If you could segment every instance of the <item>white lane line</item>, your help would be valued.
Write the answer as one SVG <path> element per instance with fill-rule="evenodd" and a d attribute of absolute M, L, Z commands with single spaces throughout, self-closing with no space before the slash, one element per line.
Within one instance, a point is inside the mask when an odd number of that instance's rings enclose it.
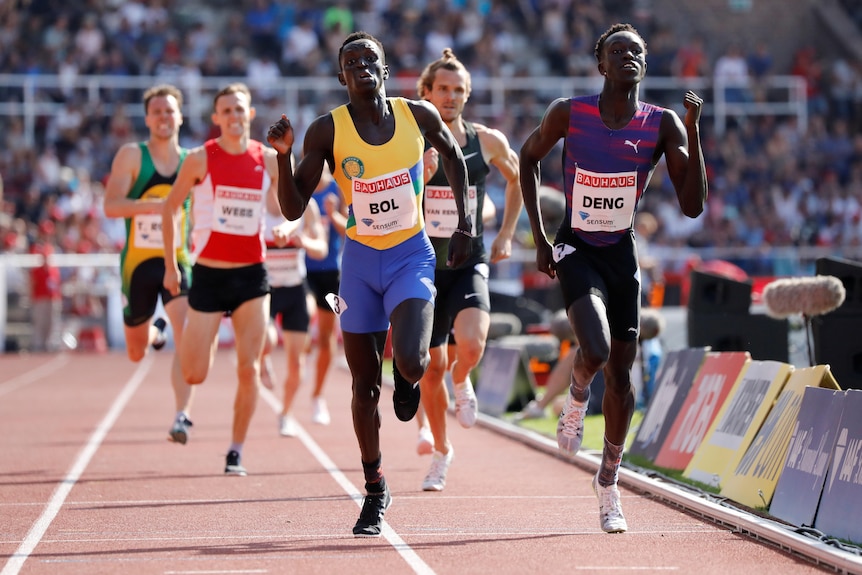
<path fill-rule="evenodd" d="M 39 380 L 58 370 L 68 362 L 69 358 L 67 354 L 59 354 L 50 361 L 42 364 L 32 370 L 15 377 L 7 381 L 0 383 L 0 396 L 2 396 Z"/>
<path fill-rule="evenodd" d="M 344 532 L 330 533 L 309 532 L 295 535 L 280 533 L 266 534 L 237 532 L 228 536 L 223 534 L 185 536 L 169 534 L 163 536 L 147 535 L 120 537 L 93 537 L 79 538 L 75 537 L 51 539 L 43 538 L 40 542 L 48 544 L 89 543 L 182 541 L 189 542 L 196 541 L 243 542 L 249 540 L 268 541 L 305 540 L 311 537 L 318 539 L 344 539 Z M 423 538 L 428 540 L 454 538 L 464 542 L 468 538 L 484 538 L 493 537 L 501 539 L 547 536 L 596 536 L 605 537 L 605 533 L 598 529 L 561 530 L 557 529 L 487 530 L 472 530 L 466 529 L 455 531 L 448 529 L 411 528 L 401 531 L 415 538 Z M 660 530 L 661 534 L 677 534 L 713 536 L 716 532 L 709 532 L 686 530 Z M 654 537 L 659 531 L 627 531 L 626 537 L 643 536 Z M 11 541 L 0 541 L 0 543 L 11 543 Z"/>
<path fill-rule="evenodd" d="M 578 566 L 570 566 L 572 570 L 593 572 L 600 571 L 647 571 L 651 572 L 658 571 L 678 571 L 681 569 L 677 566 L 611 566 L 607 565 L 599 566 L 590 566 L 580 565 Z"/>
<path fill-rule="evenodd" d="M 131 507 L 149 505 L 209 504 L 244 503 L 249 501 L 248 499 L 226 498 L 208 498 L 204 499 L 152 499 L 138 500 L 120 499 L 78 500 L 67 503 L 68 507 L 81 506 L 92 506 Z M 535 495 L 442 495 L 433 497 L 435 501 L 444 499 L 457 500 L 520 500 L 539 501 L 552 500 L 571 501 L 580 499 L 595 500 L 595 495 L 554 495 L 539 494 Z M 23 502 L 0 502 L 0 508 L 7 507 L 21 507 L 40 506 L 44 503 L 39 501 Z M 330 499 L 328 496 L 315 496 L 311 497 L 295 497 L 290 499 L 314 501 Z M 427 500 L 429 498 L 416 495 L 400 495 L 399 500 Z M 629 499 L 626 495 L 622 499 Z"/>
<path fill-rule="evenodd" d="M 298 437 L 309 451 L 321 465 L 351 498 L 356 502 L 357 506 L 361 509 L 364 494 L 356 487 L 348 479 L 297 421 Z M 384 521 L 382 535 L 407 563 L 416 574 L 423 575 L 435 575 L 433 569 L 419 557 L 417 553 L 389 526 L 388 522 Z M 261 396 L 271 407 L 276 413 L 280 413 L 282 406 L 281 401 L 268 389 L 260 388 Z"/>
<path fill-rule="evenodd" d="M 214 575 L 229 574 L 227 575 L 236 574 L 256 574 L 267 573 L 270 571 L 263 569 L 250 569 L 246 570 L 185 570 L 179 571 L 175 570 L 165 571 L 165 575 Z"/>
<path fill-rule="evenodd" d="M 125 385 L 77 457 L 64 479 L 60 482 L 42 513 L 33 525 L 23 541 L 7 562 L 0 575 L 17 575 L 32 552 L 41 540 L 51 523 L 58 513 L 71 490 L 79 479 L 109 431 L 153 364 L 153 354 L 148 354 Z"/>

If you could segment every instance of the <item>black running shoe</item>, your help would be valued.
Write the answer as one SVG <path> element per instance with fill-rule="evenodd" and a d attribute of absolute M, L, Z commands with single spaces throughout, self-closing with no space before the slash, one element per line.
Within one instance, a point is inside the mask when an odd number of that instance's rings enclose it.
<path fill-rule="evenodd" d="M 154 350 L 158 350 L 162 349 L 165 345 L 167 341 L 167 336 L 165 332 L 167 325 L 165 319 L 160 317 L 155 320 L 153 324 L 158 330 L 158 334 L 151 344 Z"/>
<path fill-rule="evenodd" d="M 247 470 L 240 464 L 240 454 L 236 451 L 232 450 L 227 453 L 226 460 L 225 474 L 235 476 L 247 476 Z"/>
<path fill-rule="evenodd" d="M 418 409 L 420 402 L 420 387 L 418 382 L 414 383 L 410 383 L 401 375 L 393 360 L 393 374 L 394 386 L 393 401 L 395 413 L 399 420 L 404 421 L 410 421 L 415 415 Z"/>
<path fill-rule="evenodd" d="M 194 424 L 184 415 L 180 415 L 175 420 L 169 434 L 169 439 L 174 442 L 185 445 L 188 439 L 189 428 Z"/>
<path fill-rule="evenodd" d="M 384 515 L 392 501 L 388 484 L 383 493 L 368 493 L 365 497 L 360 515 L 353 529 L 354 536 L 358 538 L 374 538 L 381 537 Z"/>

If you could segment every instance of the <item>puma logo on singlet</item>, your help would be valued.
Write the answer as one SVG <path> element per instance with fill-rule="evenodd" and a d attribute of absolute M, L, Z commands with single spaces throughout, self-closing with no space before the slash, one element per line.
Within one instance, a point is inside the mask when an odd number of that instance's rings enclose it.
<path fill-rule="evenodd" d="M 640 139 L 636 142 L 632 142 L 632 141 L 627 139 L 626 141 L 625 139 L 624 145 L 630 145 L 634 150 L 637 155 L 638 152 L 638 146 L 641 140 Z"/>

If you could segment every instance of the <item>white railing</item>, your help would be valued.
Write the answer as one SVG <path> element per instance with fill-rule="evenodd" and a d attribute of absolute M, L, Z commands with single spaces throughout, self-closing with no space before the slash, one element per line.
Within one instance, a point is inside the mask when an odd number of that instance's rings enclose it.
<path fill-rule="evenodd" d="M 67 272 L 73 270 L 80 273 L 63 273 L 64 278 L 61 289 L 65 303 L 80 297 L 96 298 L 102 303 L 97 316 L 75 316 L 64 313 L 62 319 L 63 326 L 55 326 L 61 332 L 66 329 L 76 330 L 82 325 L 88 323 L 104 324 L 109 344 L 113 347 L 121 347 L 123 338 L 121 291 L 119 273 L 119 253 L 73 254 L 56 253 L 49 256 L 49 264 Z M 0 354 L 3 350 L 8 337 L 29 333 L 29 322 L 21 321 L 29 318 L 29 309 L 19 309 L 23 307 L 29 308 L 30 298 L 29 269 L 43 265 L 43 256 L 36 254 L 7 254 L 0 254 Z M 15 307 L 9 309 L 10 300 Z M 18 321 L 9 320 L 14 315 Z"/>
<path fill-rule="evenodd" d="M 185 99 L 184 113 L 193 130 L 200 132 L 208 128 L 213 94 L 231 81 L 245 81 L 257 95 L 265 94 L 274 100 L 276 106 L 299 120 L 297 127 L 302 131 L 304 123 L 345 100 L 346 93 L 336 78 L 283 78 L 274 85 L 256 86 L 246 78 L 208 77 L 195 78 L 139 76 L 81 76 L 71 79 L 53 75 L 0 74 L 0 92 L 7 95 L 0 103 L 0 116 L 16 116 L 23 119 L 26 142 L 31 146 L 36 140 L 37 118 L 61 113 L 64 105 L 58 101 L 57 94 L 74 95 L 84 107 L 85 114 L 97 109 L 109 117 L 119 105 L 129 117 L 143 117 L 139 94 L 152 85 L 164 82 L 174 83 L 184 91 Z M 807 127 L 807 101 L 805 80 L 796 76 L 772 76 L 763 81 L 762 90 L 770 95 L 770 101 L 737 103 L 726 101 L 726 86 L 709 78 L 648 77 L 643 81 L 641 98 L 653 102 L 653 95 L 679 92 L 667 105 L 682 110 L 682 93 L 691 88 L 707 100 L 703 115 L 712 119 L 714 130 L 721 135 L 731 117 L 768 115 L 795 116 L 800 131 Z M 546 105 L 554 98 L 597 92 L 601 87 L 601 77 L 477 77 L 473 81 L 470 109 L 471 115 L 478 118 L 496 118 L 507 114 L 516 117 L 531 116 L 537 122 Z M 415 78 L 393 77 L 388 80 L 388 94 L 416 97 Z M 528 105 L 522 101 L 526 93 L 536 97 Z"/>
<path fill-rule="evenodd" d="M 829 248 L 815 247 L 733 248 L 675 248 L 652 246 L 651 253 L 657 257 L 666 270 L 679 270 L 694 255 L 704 260 L 721 259 L 739 262 L 750 261 L 771 261 L 773 266 L 767 276 L 809 276 L 814 274 L 816 259 L 823 257 L 838 257 L 862 262 L 862 247 Z M 119 254 L 52 254 L 50 263 L 68 271 L 71 268 L 92 268 L 91 282 L 84 285 L 79 281 L 63 286 L 64 296 L 72 297 L 84 290 L 87 294 L 104 299 L 103 317 L 90 319 L 106 323 L 109 345 L 118 347 L 122 346 L 122 316 L 119 279 Z M 42 264 L 42 256 L 27 254 L 0 254 L 0 347 L 13 331 L 27 331 L 27 325 L 6 325 L 9 316 L 8 301 L 26 302 L 28 298 L 26 282 L 7 282 L 7 277 L 15 276 L 20 279 L 31 268 Z M 535 271 L 535 249 L 516 248 L 510 259 L 493 266 L 492 284 L 497 291 L 518 295 L 524 293 L 523 276 Z"/>
<path fill-rule="evenodd" d="M 164 82 L 174 83 L 183 90 L 185 98 L 184 113 L 185 121 L 195 133 L 204 133 L 208 130 L 213 95 L 228 82 L 244 81 L 252 88 L 260 118 L 263 108 L 289 113 L 300 135 L 314 118 L 344 101 L 347 94 L 336 78 L 284 78 L 274 85 L 256 86 L 244 78 L 213 77 L 188 79 L 173 77 L 127 76 L 81 76 L 71 80 L 54 75 L 20 75 L 0 74 L 0 123 L 4 117 L 22 118 L 26 143 L 32 146 L 36 141 L 38 120 L 63 113 L 64 106 L 57 94 L 75 95 L 85 116 L 97 113 L 110 117 L 120 106 L 129 118 L 143 118 L 140 94 L 152 85 Z M 805 80 L 794 76 L 776 76 L 766 79 L 761 87 L 771 97 L 769 102 L 728 102 L 725 96 L 727 87 L 707 78 L 648 77 L 643 81 L 641 98 L 666 105 L 682 113 L 682 92 L 692 88 L 706 99 L 704 117 L 709 118 L 716 133 L 723 133 L 730 118 L 741 116 L 777 115 L 795 117 L 799 131 L 807 129 L 807 106 Z M 487 78 L 473 77 L 473 90 L 470 103 L 470 117 L 493 124 L 493 119 L 512 118 L 537 123 L 547 104 L 555 98 L 594 93 L 601 88 L 601 77 L 543 77 Z M 786 269 L 799 274 L 811 269 L 816 258 L 830 255 L 862 260 L 862 253 L 838 252 L 817 249 L 777 248 L 768 253 L 752 248 L 749 253 L 736 248 L 703 250 L 682 249 L 662 251 L 661 257 L 672 267 L 696 254 L 704 258 L 738 259 L 744 257 L 775 258 L 787 262 Z M 7 270 L 22 270 L 39 264 L 38 256 L 18 256 L 0 253 L 0 346 L 4 342 L 7 314 Z M 116 253 L 95 256 L 54 255 L 56 265 L 63 267 L 93 266 L 115 270 L 119 267 Z M 518 250 L 509 264 L 512 279 L 520 284 L 521 273 L 532 270 L 533 250 Z M 388 81 L 388 94 L 415 97 L 415 78 L 392 77 Z M 114 316 L 120 288 L 115 281 L 109 286 L 92 286 L 111 298 Z M 673 94 L 669 102 L 660 101 L 667 94 Z"/>

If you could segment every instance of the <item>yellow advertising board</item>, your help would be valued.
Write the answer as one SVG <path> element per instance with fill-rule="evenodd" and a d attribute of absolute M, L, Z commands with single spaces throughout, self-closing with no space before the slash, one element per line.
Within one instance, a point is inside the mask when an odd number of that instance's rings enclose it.
<path fill-rule="evenodd" d="M 809 386 L 833 389 L 840 389 L 827 364 L 812 367 L 798 368 L 791 373 L 773 408 L 743 456 L 739 460 L 736 465 L 731 467 L 721 479 L 721 495 L 753 508 L 768 508 L 786 459 L 787 450 L 798 414 L 805 388 Z"/>
<path fill-rule="evenodd" d="M 794 367 L 787 363 L 769 360 L 759 361 L 750 362 L 743 370 L 718 413 L 706 435 L 683 474 L 686 477 L 714 487 L 720 487 L 722 477 L 729 469 L 733 469 L 745 453 L 770 411 Z"/>

